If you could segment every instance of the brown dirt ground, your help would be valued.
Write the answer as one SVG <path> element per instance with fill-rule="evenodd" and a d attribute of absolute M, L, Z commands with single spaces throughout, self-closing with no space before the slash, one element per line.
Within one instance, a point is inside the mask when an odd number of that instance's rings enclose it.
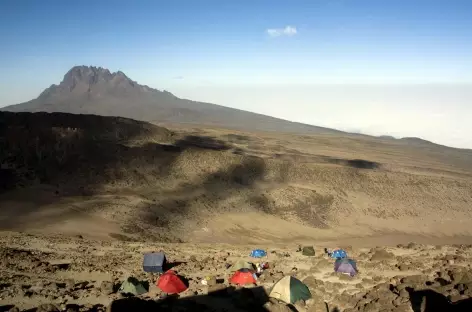
<path fill-rule="evenodd" d="M 389 237 L 393 245 L 403 235 L 419 237 L 472 237 L 472 152 L 428 144 L 411 145 L 400 140 L 380 139 L 358 135 L 303 135 L 272 133 L 248 133 L 215 128 L 189 128 L 167 125 L 172 131 L 145 123 L 119 118 L 62 114 L 44 116 L 33 114 L 28 118 L 7 119 L 1 134 L 3 181 L 7 181 L 0 195 L 0 229 L 26 232 L 84 236 L 102 239 L 127 239 L 222 243 L 229 242 L 250 243 L 259 241 L 282 242 L 333 240 L 349 237 Z"/>
<path fill-rule="evenodd" d="M 150 283 L 149 292 L 139 297 L 144 298 L 159 298 L 163 293 L 154 285 L 156 278 L 142 271 L 143 253 L 155 251 L 164 251 L 176 272 L 189 280 L 189 289 L 180 294 L 180 298 L 205 296 L 215 288 L 200 284 L 205 276 L 212 276 L 222 280 L 221 288 L 230 287 L 228 280 L 232 272 L 225 267 L 241 259 L 258 264 L 260 260 L 248 257 L 250 250 L 260 246 L 267 250 L 268 256 L 261 261 L 269 261 L 270 268 L 259 279 L 257 285 L 268 292 L 277 280 L 285 275 L 292 275 L 305 282 L 317 301 L 326 302 L 332 308 L 347 309 L 356 304 L 365 293 L 387 283 L 396 286 L 403 277 L 421 275 L 426 280 L 433 280 L 442 273 L 460 269 L 470 270 L 469 259 L 472 255 L 471 246 L 461 245 L 447 246 L 416 244 L 372 248 L 344 246 L 350 257 L 356 259 L 359 271 L 358 275 L 353 278 L 333 273 L 333 260 L 326 256 L 321 245 L 315 245 L 316 255 L 312 257 L 303 256 L 294 244 L 274 247 L 263 243 L 247 245 L 225 244 L 206 244 L 104 241 L 77 237 L 30 235 L 4 231 L 0 237 L 2 260 L 0 271 L 0 306 L 14 305 L 23 310 L 31 309 L 42 304 L 51 303 L 60 308 L 75 305 L 91 309 L 95 305 L 107 306 L 114 300 L 122 297 L 116 291 L 122 281 L 131 276 Z M 111 282 L 116 290 L 109 294 L 103 291 L 102 282 Z M 224 311 L 239 311 L 226 305 Z"/>
<path fill-rule="evenodd" d="M 120 118 L 89 116 L 50 115 L 47 120 L 35 114 L 27 120 L 10 115 L 0 123 L 1 170 L 0 199 L 0 237 L 2 253 L 0 304 L 13 304 L 25 309 L 49 302 L 55 303 L 106 304 L 118 296 L 96 290 L 102 281 L 118 282 L 130 274 L 145 278 L 140 266 L 143 252 L 161 249 L 166 251 L 172 261 L 188 261 L 192 255 L 199 261 L 178 267 L 179 272 L 193 279 L 187 296 L 206 292 L 197 282 L 205 275 L 216 275 L 228 279 L 223 263 L 246 257 L 251 248 L 260 247 L 270 250 L 269 259 L 277 269 L 273 274 L 295 274 L 302 279 L 310 277 L 325 283 L 324 292 L 316 292 L 326 302 L 345 307 L 337 297 L 340 291 L 353 295 L 356 289 L 368 288 L 399 275 L 418 274 L 429 275 L 443 267 L 456 266 L 469 267 L 465 260 L 470 256 L 470 249 L 450 245 L 472 243 L 472 152 L 423 143 L 414 145 L 400 140 L 380 139 L 358 135 L 302 135 L 273 133 L 250 133 L 214 128 L 193 128 L 167 124 L 168 129 Z M 320 254 L 322 246 L 353 246 L 350 254 L 359 261 L 362 274 L 354 280 L 344 280 L 332 275 L 332 264 Z M 372 246 L 384 246 L 396 256 L 381 265 L 369 264 L 368 257 Z M 315 244 L 318 252 L 316 259 L 302 257 L 295 249 L 298 244 Z M 416 249 L 393 246 L 411 241 L 426 244 Z M 464 257 L 451 264 L 440 257 L 464 253 Z M 51 261 L 69 261 L 66 269 L 56 267 Z M 60 284 L 71 280 L 78 285 L 67 288 Z M 414 258 L 428 254 L 421 264 Z M 267 288 L 274 283 L 270 279 L 261 285 Z"/>

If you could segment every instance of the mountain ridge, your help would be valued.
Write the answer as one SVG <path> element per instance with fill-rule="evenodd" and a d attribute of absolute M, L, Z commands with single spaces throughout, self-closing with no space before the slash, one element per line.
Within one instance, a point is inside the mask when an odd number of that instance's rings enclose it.
<path fill-rule="evenodd" d="M 170 122 L 218 126 L 254 131 L 280 131 L 306 134 L 313 133 L 346 133 L 339 130 L 293 122 L 278 118 L 214 104 L 179 98 L 166 90 L 161 91 L 138 83 L 121 71 L 114 72 L 102 67 L 78 65 L 73 67 L 64 75 L 63 79 L 58 85 L 53 84 L 42 92 L 37 98 L 23 103 L 7 106 L 0 109 L 4 111 L 19 112 L 61 112 L 79 114 L 94 114 L 98 115 L 124 117 L 151 122 Z"/>
<path fill-rule="evenodd" d="M 113 73 L 105 67 L 77 65 L 68 70 L 59 84 L 53 84 L 47 88 L 35 99 L 29 101 L 0 108 L 0 111 L 21 112 L 60 112 L 78 114 L 89 114 L 122 117 L 149 122 L 160 123 L 164 122 L 213 126 L 250 131 L 271 131 L 304 134 L 340 134 L 354 136 L 359 135 L 335 129 L 311 125 L 215 104 L 180 98 L 168 91 L 155 89 L 146 85 L 142 85 L 128 77 L 125 73 L 119 70 Z M 408 144 L 416 144 L 411 140 L 397 139 Z M 430 141 L 419 139 L 423 145 Z M 438 144 L 431 142 L 432 146 Z"/>

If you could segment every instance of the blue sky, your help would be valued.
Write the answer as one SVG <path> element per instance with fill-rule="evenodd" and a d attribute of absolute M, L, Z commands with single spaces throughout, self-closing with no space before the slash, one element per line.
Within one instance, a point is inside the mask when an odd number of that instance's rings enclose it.
<path fill-rule="evenodd" d="M 289 118 L 327 126 L 332 117 L 307 119 L 307 115 L 316 112 L 316 106 L 328 105 L 341 108 L 351 105 L 363 105 L 363 99 L 370 94 L 369 87 L 350 101 L 317 96 L 308 92 L 310 85 L 331 84 L 341 86 L 357 84 L 377 86 L 399 84 L 462 85 L 466 94 L 472 84 L 472 1 L 447 0 L 334 0 L 278 1 L 252 0 L 224 1 L 220 0 L 126 1 L 104 1 L 2 0 L 0 6 L 0 106 L 22 102 L 35 97 L 46 87 L 61 80 L 65 72 L 74 65 L 93 65 L 106 67 L 113 71 L 121 70 L 138 82 L 160 89 L 166 89 L 180 96 L 210 101 L 283 117 L 288 113 L 271 105 L 272 91 L 262 92 L 269 89 L 304 90 L 297 101 L 307 103 L 313 98 L 323 102 L 314 103 L 300 105 L 299 115 L 291 113 Z M 469 113 L 469 97 L 459 97 L 451 106 Z M 370 129 L 363 119 L 357 124 L 336 125 L 342 128 Z M 406 134 L 429 133 L 426 129 L 411 127 Z M 379 98 L 379 105 L 395 105 Z M 233 94 L 237 89 L 240 94 L 240 102 Z M 453 141 L 440 137 L 443 144 Z M 398 132 L 394 125 L 387 132 Z M 257 101 L 249 96 L 258 93 Z M 294 99 L 285 95 L 286 102 Z M 292 110 L 298 103 L 290 103 Z M 276 98 L 285 99 L 283 93 Z M 470 144 L 457 141 L 459 145 Z M 221 90 L 228 93 L 225 98 Z"/>

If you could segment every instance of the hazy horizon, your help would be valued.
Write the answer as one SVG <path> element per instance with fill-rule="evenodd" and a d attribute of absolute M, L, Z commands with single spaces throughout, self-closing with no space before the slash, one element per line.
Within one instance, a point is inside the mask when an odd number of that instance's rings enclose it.
<path fill-rule="evenodd" d="M 21 2 L 5 1 L 0 6 L 0 70 L 0 107 L 23 102 L 36 98 L 42 90 L 61 81 L 64 74 L 74 65 L 102 66 L 113 71 L 121 70 L 138 83 L 162 90 L 167 90 L 179 97 L 232 107 L 308 124 L 373 135 L 414 136 L 453 147 L 472 148 L 472 104 L 472 41 L 472 21 L 467 13 L 472 11 L 472 4 L 467 1 L 408 1 L 382 2 L 370 0 L 351 1 L 337 0 L 311 1 L 250 1 L 226 2 L 207 0 L 197 3 L 187 0 L 171 2 L 146 1 L 82 2 L 74 3 L 52 0 L 41 2 L 26 0 Z"/>

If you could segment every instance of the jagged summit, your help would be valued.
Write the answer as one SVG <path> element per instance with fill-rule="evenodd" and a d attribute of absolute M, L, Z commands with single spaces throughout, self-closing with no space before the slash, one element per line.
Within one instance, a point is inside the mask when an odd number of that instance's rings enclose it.
<path fill-rule="evenodd" d="M 89 66 L 85 66 L 75 66 L 70 69 L 64 76 L 62 83 L 67 84 L 76 81 L 81 81 L 93 84 L 100 82 L 107 82 L 111 81 L 116 78 L 128 81 L 131 84 L 137 84 L 129 78 L 121 71 L 111 73 L 108 69 L 101 67 Z"/>
<path fill-rule="evenodd" d="M 144 121 L 185 123 L 214 125 L 247 130 L 295 132 L 302 133 L 339 133 L 340 131 L 292 122 L 272 117 L 208 103 L 178 98 L 168 91 L 155 89 L 142 85 L 128 77 L 123 71 L 113 72 L 106 68 L 100 67 L 79 65 L 68 70 L 59 84 L 53 84 L 42 92 L 37 98 L 24 103 L 4 107 L 0 110 L 16 112 L 61 112 L 79 114 L 91 114 L 107 116 L 120 116 Z"/>
<path fill-rule="evenodd" d="M 161 93 L 161 91 L 139 84 L 131 79 L 123 71 L 112 72 L 108 69 L 102 67 L 88 66 L 81 65 L 72 67 L 64 76 L 59 85 L 53 84 L 39 95 L 38 99 L 43 101 L 54 102 L 59 98 L 66 98 L 71 96 L 75 97 L 85 95 L 88 101 L 94 98 L 112 97 L 117 96 L 121 97 L 126 96 L 136 96 L 140 93 Z"/>
<path fill-rule="evenodd" d="M 113 74 L 107 69 L 101 67 L 87 66 L 75 66 L 69 70 L 64 76 L 62 83 L 68 83 L 72 82 L 76 80 L 82 81 L 86 81 L 92 83 L 102 79 L 102 80 L 107 81 L 111 80 L 114 74 Z"/>
<path fill-rule="evenodd" d="M 118 88 L 125 89 L 121 91 L 126 91 L 126 87 L 131 89 L 136 88 L 145 91 L 154 91 L 158 92 L 158 90 L 152 89 L 146 86 L 142 86 L 128 77 L 123 71 L 112 72 L 106 68 L 90 66 L 76 66 L 72 68 L 65 74 L 63 79 L 59 86 L 63 89 L 73 91 L 77 86 L 84 85 L 88 85 L 87 92 L 91 92 L 94 86 L 98 86 L 109 89 Z M 104 90 L 98 90 L 99 92 Z"/>

